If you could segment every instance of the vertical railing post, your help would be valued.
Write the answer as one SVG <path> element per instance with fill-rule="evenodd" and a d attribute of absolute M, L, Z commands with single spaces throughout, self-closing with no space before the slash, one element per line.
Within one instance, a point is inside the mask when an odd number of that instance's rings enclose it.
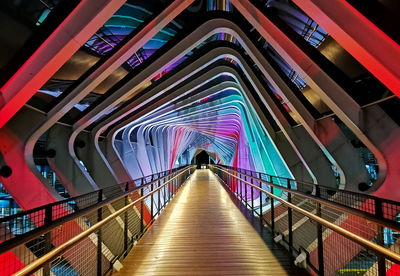
<path fill-rule="evenodd" d="M 243 174 L 239 173 L 239 177 L 240 181 L 239 179 L 240 183 L 240 198 L 242 202 L 243 200 L 243 198 L 242 191 L 243 193 L 242 188 L 242 175 Z"/>
<path fill-rule="evenodd" d="M 128 245 L 129 241 L 128 234 L 128 212 L 125 212 L 123 218 L 124 216 L 124 225 L 123 232 L 124 236 L 123 240 L 124 250 L 124 257 L 126 257 L 128 253 Z M 128 198 L 129 194 L 124 197 L 124 206 L 125 206 L 129 203 Z M 129 182 L 126 182 L 125 188 L 125 192 L 129 190 Z"/>
<path fill-rule="evenodd" d="M 245 178 L 244 185 L 244 191 L 245 195 L 244 198 L 244 202 L 247 209 L 247 204 L 248 206 L 247 201 L 248 201 L 247 198 L 248 198 L 247 195 L 247 189 L 246 176 L 243 177 Z"/>
<path fill-rule="evenodd" d="M 221 176 L 221 172 L 222 174 L 222 179 L 226 181 L 224 182 L 228 181 L 229 176 L 227 174 L 223 174 L 223 171 L 222 173 L 221 170 L 219 175 Z"/>
<path fill-rule="evenodd" d="M 236 190 L 237 198 L 241 199 L 240 198 L 240 176 L 239 171 L 238 173 L 235 169 L 235 176 L 237 177 L 236 180 Z"/>
<path fill-rule="evenodd" d="M 152 224 L 154 217 L 153 211 L 154 202 L 154 198 L 153 193 L 151 195 L 151 204 L 150 212 L 151 214 L 150 221 Z M 153 176 L 152 178 L 152 184 L 150 186 L 150 191 L 153 192 L 154 188 L 153 180 Z"/>
<path fill-rule="evenodd" d="M 158 189 L 158 200 L 157 215 L 159 215 L 161 208 L 161 197 L 160 199 L 161 193 L 161 189 Z M 157 174 L 158 181 L 157 182 L 157 188 L 160 188 L 160 178 L 161 174 Z"/>
<path fill-rule="evenodd" d="M 241 198 L 243 202 L 245 201 L 244 197 L 245 189 L 244 189 L 246 186 L 245 181 L 244 183 L 243 178 L 245 178 L 242 172 L 243 172 L 240 168 L 241 176 L 240 174 L 241 184 Z"/>
<path fill-rule="evenodd" d="M 174 180 L 172 180 L 170 184 L 169 195 L 170 195 L 169 197 L 169 201 L 171 201 L 171 200 L 174 196 L 174 188 L 176 181 L 177 178 L 174 178 Z M 173 176 L 177 176 L 179 174 L 177 173 Z"/>
<path fill-rule="evenodd" d="M 227 183 L 230 190 L 232 191 L 232 179 L 231 175 L 230 175 L 227 173 L 226 172 L 227 178 L 228 183 L 227 181 Z M 225 173 L 223 172 L 221 171 L 221 173 Z"/>
<path fill-rule="evenodd" d="M 254 188 L 255 187 L 251 186 L 251 207 L 252 213 L 254 216 Z M 255 185 L 254 184 L 253 177 L 251 177 L 251 184 Z"/>
<path fill-rule="evenodd" d="M 124 233 L 124 256 L 126 257 L 128 253 L 128 245 L 129 241 L 128 232 L 128 212 L 125 212 L 124 215 L 124 229 L 123 227 Z M 128 199 L 129 195 L 126 195 L 124 198 L 124 206 L 128 205 L 129 203 Z"/>
<path fill-rule="evenodd" d="M 47 225 L 51 223 L 52 221 L 53 211 L 52 209 L 53 205 L 47 205 L 45 208 L 45 212 L 44 225 Z M 45 253 L 47 253 L 51 251 L 52 244 L 51 231 L 48 231 L 44 236 L 45 241 L 44 242 L 44 247 Z M 43 267 L 43 274 L 44 276 L 48 276 L 52 273 L 50 273 L 51 269 L 51 262 L 47 262 Z"/>
<path fill-rule="evenodd" d="M 230 175 L 228 174 L 226 174 L 226 179 L 227 179 L 225 183 L 228 188 L 231 189 L 230 180 Z"/>
<path fill-rule="evenodd" d="M 323 242 L 323 236 L 322 225 L 319 223 L 317 223 L 317 230 L 318 260 L 318 275 L 323 276 L 324 276 L 324 261 Z M 322 217 L 322 212 L 321 205 L 318 201 L 316 204 L 316 213 L 318 217 Z M 320 188 L 317 184 L 316 187 L 316 197 L 320 198 Z"/>
<path fill-rule="evenodd" d="M 274 223 L 274 200 L 271 196 L 270 198 L 271 203 L 271 211 L 270 209 L 271 217 L 271 231 L 273 235 L 274 238 L 275 221 Z M 274 187 L 272 186 L 270 186 L 271 194 L 275 193 L 274 192 Z"/>
<path fill-rule="evenodd" d="M 233 187 L 234 181 L 234 176 L 233 178 L 230 174 L 229 177 L 229 179 L 231 192 L 235 193 L 234 192 L 234 185 Z"/>
<path fill-rule="evenodd" d="M 293 224 L 292 217 L 292 209 L 288 207 L 288 226 L 289 244 L 289 251 L 292 255 L 293 243 L 293 235 L 292 222 Z M 292 201 L 290 189 L 291 189 L 290 179 L 287 179 L 287 184 L 288 194 L 287 192 L 288 198 L 288 202 L 291 203 Z"/>
<path fill-rule="evenodd" d="M 176 196 L 177 192 L 179 188 L 179 183 L 184 183 L 182 182 L 186 181 L 187 177 L 184 176 L 186 175 L 182 175 L 178 177 L 177 177 L 175 182 L 175 186 L 174 190 L 175 189 L 174 193 L 175 195 L 173 196 Z"/>
<path fill-rule="evenodd" d="M 144 200 L 143 198 L 140 202 L 140 218 L 141 216 L 140 225 L 140 233 L 143 234 L 144 226 L 144 217 L 143 219 L 144 211 Z M 143 197 L 144 193 L 143 186 L 140 190 L 140 197 Z M 142 186 L 143 184 L 143 178 L 142 180 Z"/>
<path fill-rule="evenodd" d="M 261 177 L 260 173 L 258 173 L 259 185 L 260 190 L 259 199 L 260 203 L 259 201 L 260 205 L 260 220 L 262 224 L 263 221 L 263 210 L 262 203 L 263 205 L 262 198 L 262 191 L 261 193 L 262 185 Z"/>
<path fill-rule="evenodd" d="M 167 186 L 166 188 L 168 197 L 167 198 L 167 203 L 169 203 L 171 196 L 170 192 L 171 186 L 170 186 L 172 181 L 174 180 L 170 180 L 174 177 L 175 173 L 171 174 L 173 175 L 170 175 L 169 181 L 166 186 Z"/>
<path fill-rule="evenodd" d="M 165 208 L 167 201 L 166 189 L 166 185 L 163 186 L 164 194 L 164 203 L 163 208 Z M 165 182 L 169 180 L 170 176 L 169 174 L 165 179 L 164 178 L 163 184 L 165 184 Z"/>
<path fill-rule="evenodd" d="M 380 254 L 376 257 L 378 257 L 378 275 L 381 276 L 386 275 L 386 262 L 385 257 L 381 254 Z M 377 231 L 376 240 L 377 244 L 384 247 L 385 246 L 384 241 L 384 229 L 381 225 L 377 224 Z M 375 203 L 374 201 L 375 207 L 375 217 L 379 218 L 383 218 L 383 215 L 382 202 L 380 198 L 375 198 Z"/>
<path fill-rule="evenodd" d="M 176 177 L 172 182 L 171 194 L 171 198 L 175 197 L 174 196 L 175 186 L 177 182 L 177 179 L 180 177 Z"/>
<path fill-rule="evenodd" d="M 236 193 L 237 198 L 239 198 L 239 175 L 237 171 L 235 169 L 234 172 L 234 180 L 236 183 L 236 187 L 234 192 Z"/>
<path fill-rule="evenodd" d="M 233 173 L 234 173 L 233 181 L 236 183 L 236 187 L 234 187 L 234 193 L 235 193 L 237 198 L 239 198 L 239 182 L 238 177 L 239 175 L 235 169 Z"/>
<path fill-rule="evenodd" d="M 246 185 L 247 184 L 243 181 L 243 177 L 244 179 L 245 177 L 243 174 L 243 170 L 240 169 L 241 174 L 241 178 L 240 176 L 242 182 L 241 183 L 241 197 L 243 202 L 246 203 L 245 200 L 244 196 Z"/>
<path fill-rule="evenodd" d="M 102 275 L 102 230 L 101 227 L 98 231 L 97 240 L 97 274 L 98 276 Z M 99 223 L 102 219 L 102 208 L 99 208 L 97 211 L 97 220 Z M 99 204 L 102 200 L 103 196 L 103 190 L 98 190 L 98 202 Z"/>

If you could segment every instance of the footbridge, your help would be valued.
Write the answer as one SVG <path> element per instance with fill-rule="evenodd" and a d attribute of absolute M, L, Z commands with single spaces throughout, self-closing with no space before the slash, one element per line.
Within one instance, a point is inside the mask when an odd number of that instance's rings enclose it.
<path fill-rule="evenodd" d="M 187 166 L 156 174 L 20 213 L 1 219 L 1 275 L 9 275 L 14 270 L 16 275 L 256 275 L 396 275 L 400 261 L 398 242 L 388 246 L 384 236 L 386 231 L 399 231 L 400 227 L 394 218 L 399 210 L 399 203 L 364 195 L 241 169 L 210 164 L 206 169 L 198 169 L 194 166 Z"/>

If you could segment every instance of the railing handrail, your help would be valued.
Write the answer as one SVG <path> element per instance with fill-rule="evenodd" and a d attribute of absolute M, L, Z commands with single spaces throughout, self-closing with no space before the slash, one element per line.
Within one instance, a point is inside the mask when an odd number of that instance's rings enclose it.
<path fill-rule="evenodd" d="M 265 190 L 230 173 L 226 169 L 222 169 L 217 167 L 217 169 L 223 171 L 233 177 L 262 192 L 266 194 L 270 197 L 277 200 L 283 204 L 294 210 L 301 213 L 311 219 L 349 239 L 359 244 L 360 245 L 373 251 L 376 253 L 384 255 L 388 259 L 400 265 L 400 254 L 398 254 L 366 239 L 351 232 L 339 226 L 324 219 L 301 208 Z"/>
<path fill-rule="evenodd" d="M 145 195 L 144 195 L 111 214 L 107 217 L 98 222 L 66 242 L 58 246 L 43 256 L 34 261 L 19 271 L 13 274 L 15 276 L 29 275 L 36 271 L 45 264 L 51 261 L 65 251 L 70 248 L 83 239 L 87 237 L 105 224 L 126 212 L 127 211 L 141 201 L 160 190 L 166 185 L 179 176 L 188 170 L 193 166 L 189 165 L 185 168 L 180 170 L 180 172 L 174 176 L 152 191 Z M 127 195 L 132 192 L 126 192 L 121 198 Z M 105 205 L 111 204 L 113 202 L 109 202 Z M 100 209 L 100 207 L 96 209 Z"/>
<path fill-rule="evenodd" d="M 271 177 L 279 179 L 295 181 L 303 184 L 312 185 L 319 185 L 312 182 L 303 181 L 299 181 L 291 178 L 279 176 L 273 175 L 266 173 L 261 172 L 253 171 L 246 169 L 238 167 L 227 166 L 227 165 L 216 164 L 211 166 L 218 166 L 231 169 L 231 170 L 238 169 L 247 171 L 252 172 L 258 174 L 262 174 Z M 324 186 L 324 187 L 329 188 L 331 187 Z M 337 188 L 333 188 L 331 189 L 335 189 Z M 339 190 L 338 188 L 337 190 Z"/>
<path fill-rule="evenodd" d="M 155 179 L 150 182 L 133 188 L 127 191 L 122 191 L 122 193 L 106 199 L 102 201 L 92 205 L 79 210 L 67 215 L 54 220 L 47 224 L 41 226 L 23 234 L 22 234 L 17 237 L 4 241 L 0 245 L 0 255 L 20 245 L 30 241 L 42 235 L 63 224 L 86 215 L 118 200 L 133 192 L 134 192 L 157 182 L 171 175 L 172 173 L 156 179 Z M 181 167 L 173 173 L 188 169 L 192 166 L 188 165 L 188 166 Z M 95 191 L 96 192 L 103 191 L 103 189 Z"/>
<path fill-rule="evenodd" d="M 122 188 L 127 185 L 134 183 L 137 181 L 160 174 L 168 172 L 170 172 L 170 170 L 166 170 L 164 171 L 145 176 L 132 180 L 114 185 L 109 186 L 80 195 L 74 197 L 68 198 L 58 201 L 53 202 L 33 208 L 28 210 L 22 211 L 12 215 L 7 216 L 0 218 L 0 223 L 3 223 L 8 221 L 9 220 L 28 215 L 35 212 L 42 210 L 44 210 L 48 207 L 51 206 L 55 206 L 60 204 L 67 203 L 71 201 L 75 201 L 82 198 L 87 196 L 90 195 L 98 193 L 99 191 L 103 191 L 108 189 L 120 187 Z M 181 166 L 183 167 L 175 168 L 178 170 L 185 166 Z M 173 170 L 171 173 L 174 172 Z"/>
<path fill-rule="evenodd" d="M 270 182 L 264 179 L 255 177 L 246 173 L 241 172 L 231 169 L 227 166 L 213 165 L 216 167 L 228 168 L 228 170 L 244 175 L 249 178 L 253 179 L 257 181 L 263 182 L 274 187 L 282 190 L 288 192 L 310 199 L 322 204 L 343 212 L 361 217 L 368 220 L 395 231 L 400 232 L 400 223 L 389 219 L 377 217 L 370 213 L 365 211 L 361 210 L 333 201 L 319 197 L 315 195 L 310 194 L 296 190 Z M 398 205 L 400 203 L 393 201 L 388 201 L 384 199 L 367 195 L 357 193 L 349 191 L 350 193 L 358 195 L 365 197 L 365 196 L 369 199 L 381 201 L 383 203 L 390 203 Z M 349 192 L 344 190 L 337 190 L 344 193 Z M 316 189 L 320 189 L 319 185 L 315 185 Z M 297 181 L 289 178 L 284 179 L 290 180 Z M 329 187 L 323 186 L 322 187 L 329 189 Z"/>
<path fill-rule="evenodd" d="M 269 177 L 285 180 L 289 180 L 295 182 L 293 183 L 298 183 L 308 185 L 315 187 L 322 187 L 332 191 L 339 192 L 343 192 L 349 194 L 356 195 L 364 197 L 371 199 L 375 199 L 380 200 L 385 203 L 394 204 L 400 205 L 398 204 L 400 203 L 393 200 L 382 198 L 372 195 L 341 189 L 336 188 L 323 185 L 324 184 L 318 184 L 311 182 L 303 181 L 290 178 L 273 175 L 271 175 L 266 173 L 254 171 L 237 167 L 234 167 L 218 164 L 212 166 L 218 166 L 231 169 L 231 170 L 235 170 L 236 169 L 248 171 L 253 173 L 265 175 Z M 250 177 L 252 176 L 245 173 L 241 172 L 239 173 L 245 174 Z"/>
<path fill-rule="evenodd" d="M 35 212 L 42 210 L 44 210 L 49 206 L 53 206 L 61 204 L 70 202 L 71 201 L 76 201 L 76 200 L 87 196 L 90 195 L 98 193 L 99 191 L 113 188 L 122 187 L 122 188 L 127 185 L 135 183 L 137 181 L 151 177 L 161 174 L 169 172 L 172 173 L 185 167 L 187 166 L 182 166 L 171 170 L 167 170 L 156 173 L 132 180 L 121 183 L 114 185 L 109 186 L 90 192 L 80 195 L 74 197 L 68 198 L 58 201 L 53 202 L 33 208 L 28 210 L 22 211 L 12 215 L 7 216 L 0 218 L 0 223 L 3 223 L 8 221 L 9 220 L 28 215 Z M 144 184 L 142 185 L 146 185 L 148 184 Z"/>

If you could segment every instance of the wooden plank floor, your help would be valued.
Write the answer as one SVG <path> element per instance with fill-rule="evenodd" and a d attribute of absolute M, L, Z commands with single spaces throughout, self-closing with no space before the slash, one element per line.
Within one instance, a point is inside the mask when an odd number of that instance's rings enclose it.
<path fill-rule="evenodd" d="M 113 274 L 118 276 L 127 275 L 299 275 L 299 270 L 293 268 L 286 252 L 282 254 L 283 249 L 275 247 L 271 250 L 242 213 L 231 200 L 230 196 L 214 175 L 208 170 L 197 170 L 191 178 L 168 205 L 166 209 L 155 223 L 146 233 L 123 262 L 123 267 L 119 272 Z M 284 262 L 278 259 L 286 258 Z"/>

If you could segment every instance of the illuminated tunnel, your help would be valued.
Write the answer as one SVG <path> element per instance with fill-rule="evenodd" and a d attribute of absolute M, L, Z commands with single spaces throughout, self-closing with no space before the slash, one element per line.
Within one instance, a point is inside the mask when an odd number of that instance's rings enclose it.
<path fill-rule="evenodd" d="M 276 185 L 314 195 L 318 185 L 326 187 L 334 199 L 342 191 L 395 201 L 400 200 L 398 185 L 400 174 L 400 112 L 400 51 L 398 31 L 393 26 L 400 8 L 396 1 L 370 1 L 364 6 L 356 1 L 326 0 L 179 0 L 175 1 L 99 0 L 49 0 L 45 1 L 7 1 L 0 6 L 0 23 L 7 27 L 1 35 L 4 47 L 0 54 L 0 172 L 2 217 L 26 210 L 118 186 L 119 191 L 137 187 L 195 162 L 197 154 L 207 153 L 213 164 L 265 176 Z M 234 180 L 234 193 L 247 188 L 245 202 L 254 204 L 253 209 L 270 216 L 272 202 L 268 196 L 252 190 L 242 182 Z M 152 225 L 153 208 L 160 208 L 161 204 L 146 200 L 144 206 L 137 205 L 133 217 L 144 220 L 144 228 Z M 83 201 L 62 207 L 59 216 L 87 207 Z M 88 220 L 81 224 L 77 223 L 66 229 L 76 234 L 95 222 Z M 303 242 L 311 258 L 316 258 L 314 238 Z M 103 242 L 111 254 L 102 257 L 112 261 L 116 250 L 108 239 Z M 113 224 L 115 233 L 124 234 L 128 232 L 119 220 Z M 295 226 L 302 231 L 311 225 L 311 221 L 299 220 Z M 272 192 L 286 200 L 292 199 L 279 187 Z M 345 224 L 353 217 L 338 216 L 329 219 Z M 279 219 L 288 215 L 282 204 L 277 202 Z M 386 214 L 388 219 L 400 221 L 397 209 Z M 20 261 L 18 267 L 28 264 L 15 252 L 8 257 Z M 344 263 L 354 259 L 358 251 L 342 257 Z M 54 241 L 55 247 L 71 238 L 72 234 Z M 100 198 L 106 200 L 116 195 L 108 190 Z M 370 205 L 366 203 L 352 206 L 362 211 Z M 260 188 L 271 191 L 269 186 L 259 180 Z M 43 226 L 42 222 L 32 222 L 33 228 Z M 92 239 L 87 246 L 89 251 L 96 244 Z M 166 200 L 166 196 L 157 196 L 156 201 Z M 7 229 L 13 235 L 18 235 L 18 230 Z M 135 229 L 131 227 L 128 235 L 133 236 Z M 299 182 L 315 186 L 309 188 Z M 112 205 L 107 212 L 115 212 Z"/>

